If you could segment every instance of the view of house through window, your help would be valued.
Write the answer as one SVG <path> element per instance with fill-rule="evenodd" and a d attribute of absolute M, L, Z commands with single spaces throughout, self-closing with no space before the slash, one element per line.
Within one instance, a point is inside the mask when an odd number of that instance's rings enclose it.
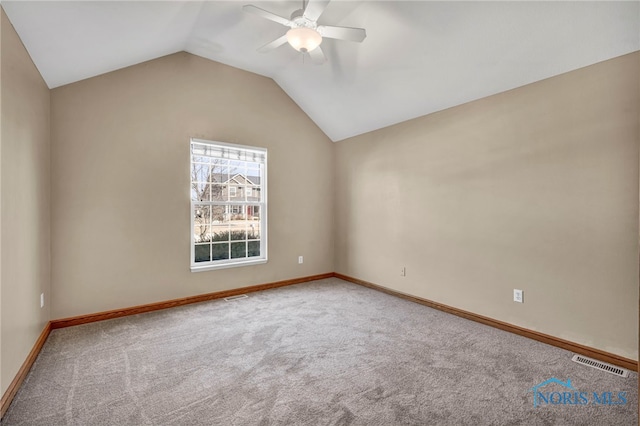
<path fill-rule="evenodd" d="M 191 139 L 191 215 L 192 219 L 191 256 L 191 270 L 210 269 L 219 267 L 266 262 L 266 153 L 265 149 Z"/>

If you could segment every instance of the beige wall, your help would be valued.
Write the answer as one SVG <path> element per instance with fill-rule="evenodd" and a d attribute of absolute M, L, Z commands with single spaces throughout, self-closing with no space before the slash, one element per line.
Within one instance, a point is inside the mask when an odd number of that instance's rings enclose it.
<path fill-rule="evenodd" d="M 336 271 L 401 291 L 637 360 L 638 354 L 638 149 L 640 138 L 640 53 L 634 53 L 497 95 L 337 143 L 336 148 Z M 512 289 L 524 289 L 524 305 L 512 301 Z M 406 267 L 406 277 L 399 276 L 402 266 Z"/>
<path fill-rule="evenodd" d="M 270 79 L 184 53 L 179 53 L 52 90 L 52 284 L 54 291 L 52 302 L 52 318 L 59 318 L 333 271 L 333 208 L 332 143 L 280 88 Z M 194 273 L 190 272 L 189 137 L 263 147 L 268 148 L 269 216 L 268 235 L 269 263 L 261 265 Z M 297 265 L 298 254 L 304 256 L 305 264 Z"/>
<path fill-rule="evenodd" d="M 1 234 L 1 270 L 0 274 L 1 312 L 1 393 L 5 392 L 49 319 L 50 271 L 50 142 L 49 134 L 50 94 L 48 89 L 3 11 L 1 11 L 1 113 Z M 44 291 L 46 306 L 41 309 L 39 304 L 40 296 Z"/>

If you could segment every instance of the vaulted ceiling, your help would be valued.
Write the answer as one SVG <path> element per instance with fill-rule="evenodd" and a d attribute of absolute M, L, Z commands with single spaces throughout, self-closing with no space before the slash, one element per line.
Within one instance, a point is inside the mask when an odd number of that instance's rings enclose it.
<path fill-rule="evenodd" d="M 251 4 L 288 18 L 292 12 L 302 7 L 302 1 L 247 1 L 2 1 L 2 5 L 47 84 L 53 88 L 179 51 L 184 51 L 272 78 L 333 141 L 360 134 L 547 78 L 640 49 L 640 3 L 636 1 L 572 2 L 339 1 L 331 1 L 318 21 L 319 24 L 366 28 L 367 38 L 361 43 L 324 39 L 321 46 L 328 61 L 318 66 L 286 44 L 269 53 L 258 53 L 256 49 L 284 34 L 288 28 L 242 11 L 243 4 Z"/>

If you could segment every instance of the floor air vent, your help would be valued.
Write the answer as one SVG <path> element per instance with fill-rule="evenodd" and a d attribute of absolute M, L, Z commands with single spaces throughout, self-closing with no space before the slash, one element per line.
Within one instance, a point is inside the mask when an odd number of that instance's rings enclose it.
<path fill-rule="evenodd" d="M 584 365 L 619 376 L 625 378 L 629 376 L 629 371 L 625 369 L 609 364 L 580 355 L 575 355 L 572 357 L 572 361 Z"/>
<path fill-rule="evenodd" d="M 232 296 L 224 298 L 225 301 L 231 301 L 245 298 L 249 297 L 245 294 L 241 294 L 241 295 Z"/>

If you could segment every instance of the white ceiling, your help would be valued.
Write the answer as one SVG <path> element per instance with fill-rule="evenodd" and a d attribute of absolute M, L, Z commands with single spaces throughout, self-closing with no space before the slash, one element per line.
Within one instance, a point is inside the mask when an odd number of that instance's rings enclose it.
<path fill-rule="evenodd" d="M 333 141 L 360 134 L 537 81 L 640 49 L 640 2 L 528 2 L 332 1 L 319 20 L 319 24 L 367 28 L 367 38 L 361 43 L 325 39 L 321 45 L 329 61 L 317 66 L 286 44 L 269 53 L 258 53 L 255 49 L 286 33 L 285 26 L 242 12 L 242 4 L 252 4 L 285 17 L 302 5 L 301 1 L 70 1 L 2 1 L 2 5 L 46 82 L 52 88 L 183 50 L 216 61 L 272 78 Z"/>

